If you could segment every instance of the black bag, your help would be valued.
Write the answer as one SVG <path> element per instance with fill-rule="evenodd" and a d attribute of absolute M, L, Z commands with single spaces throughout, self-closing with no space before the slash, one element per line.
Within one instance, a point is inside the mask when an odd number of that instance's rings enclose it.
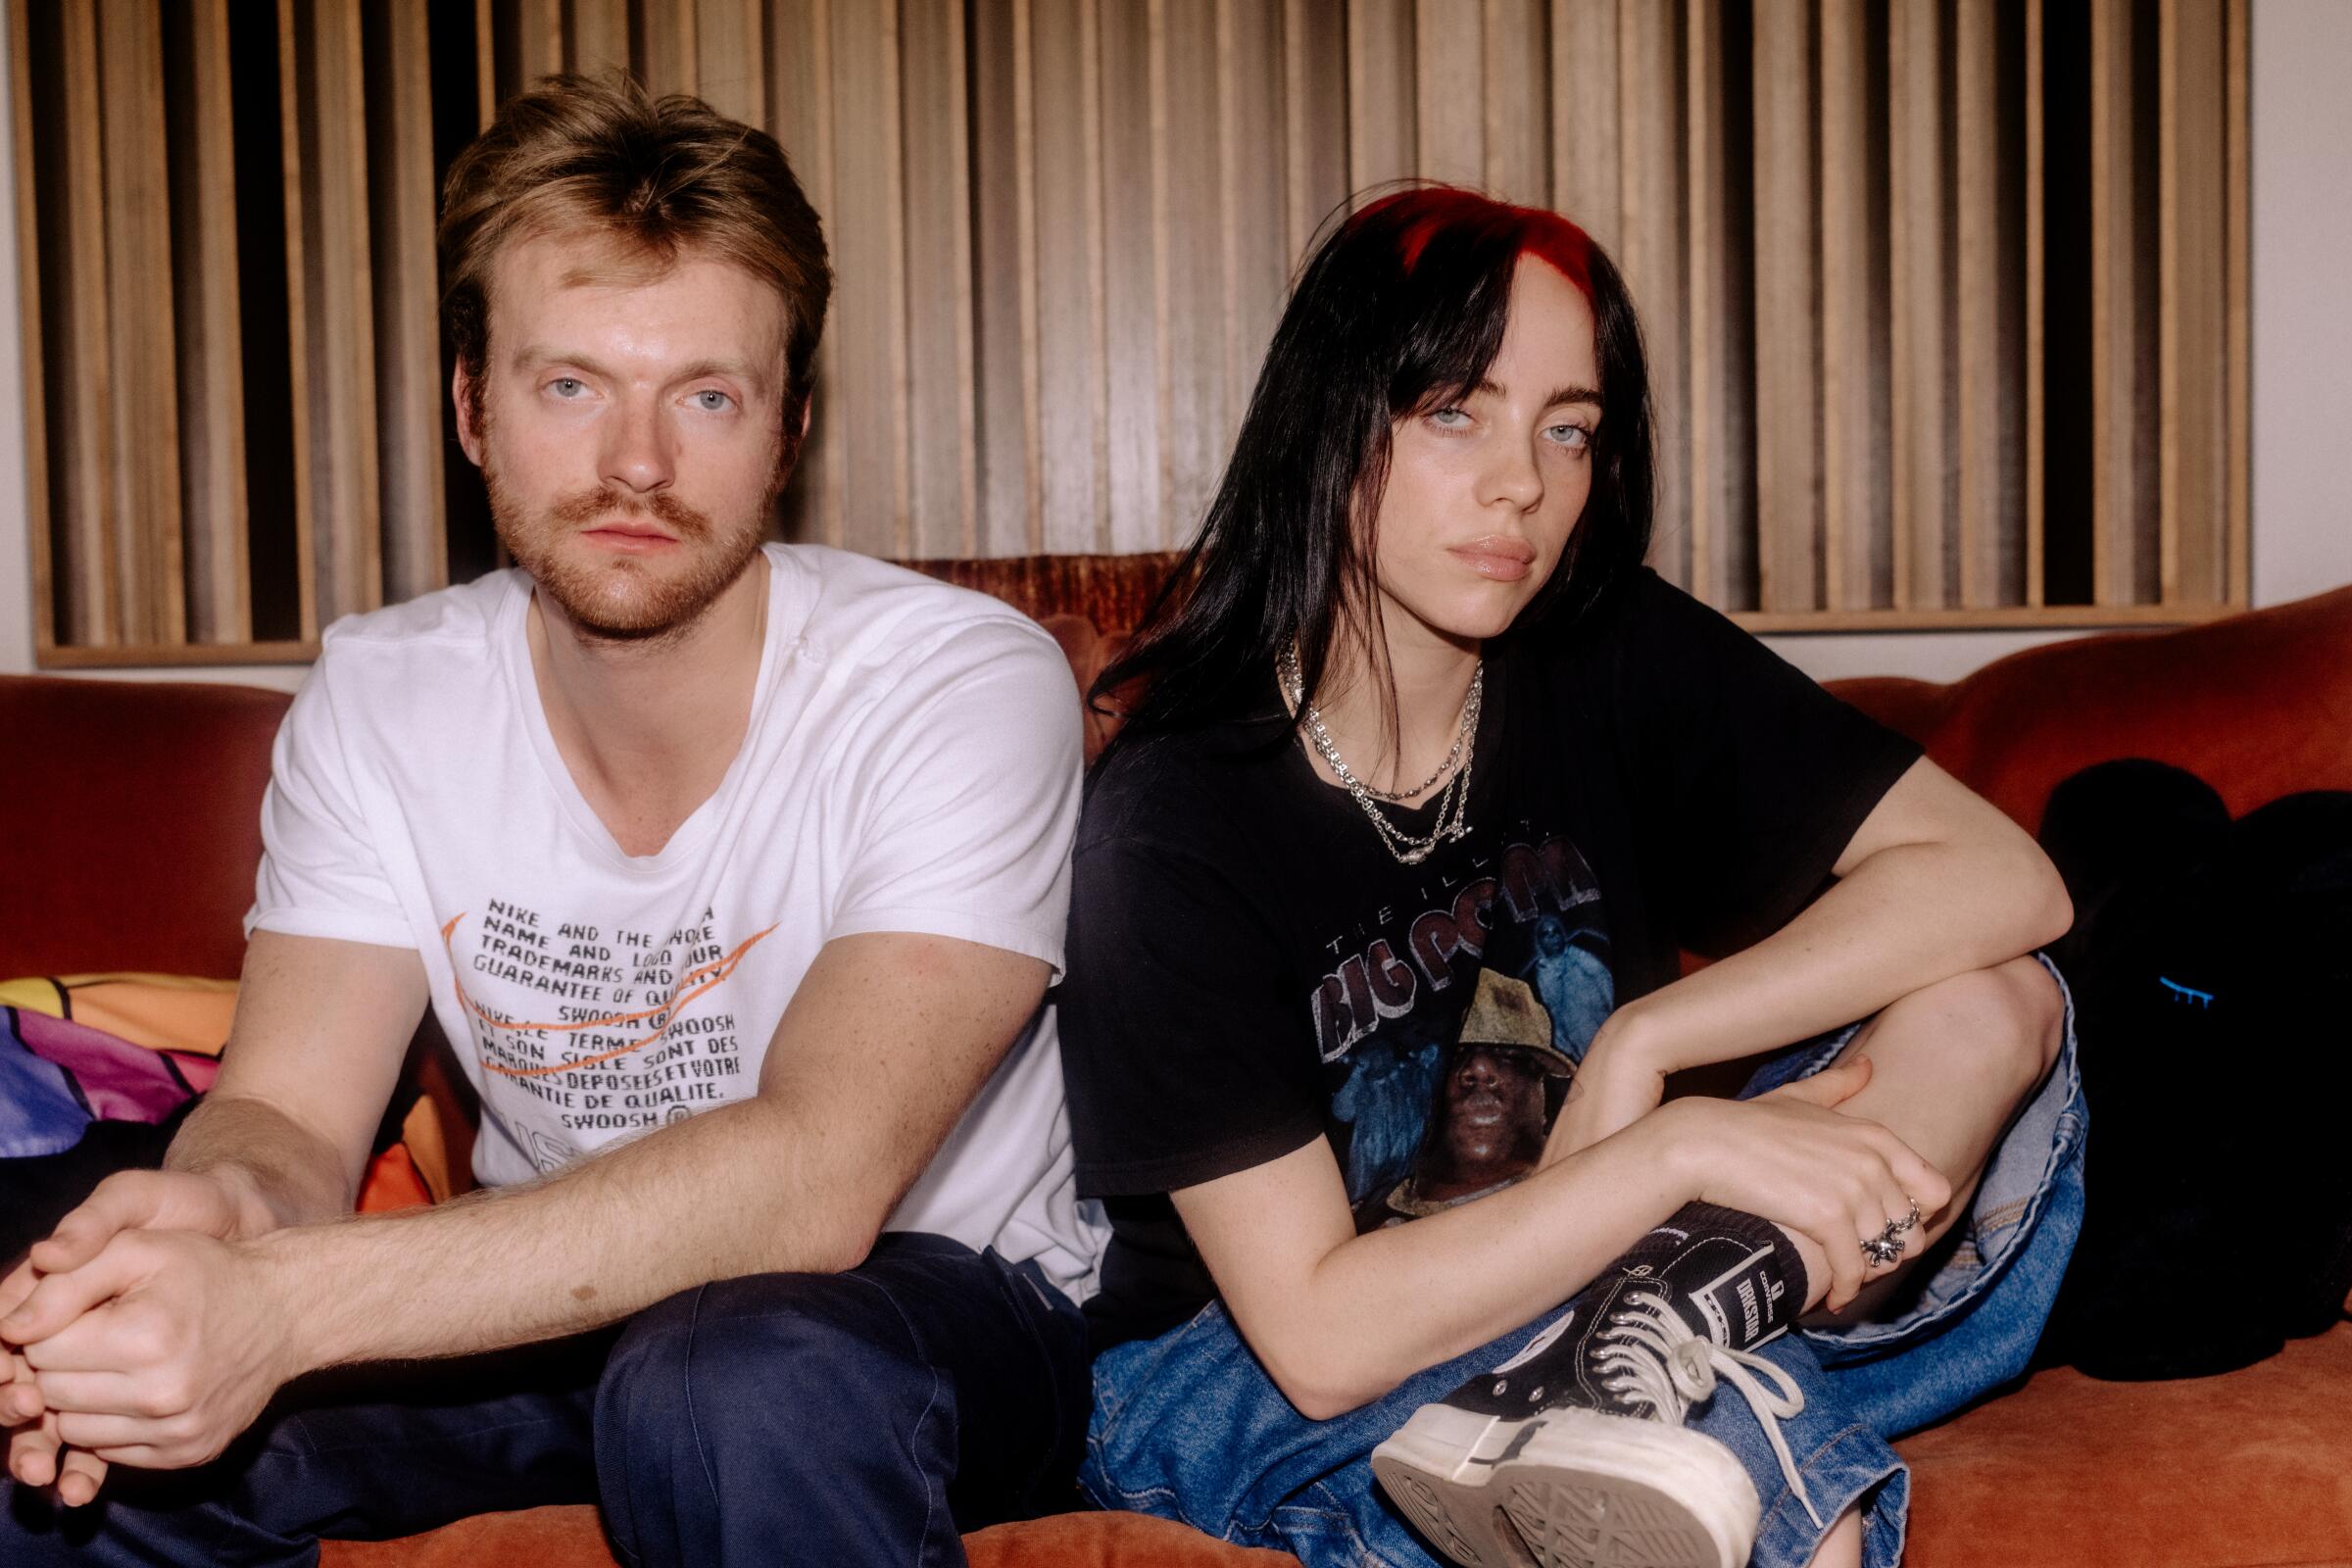
<path fill-rule="evenodd" d="M 2073 990 L 2089 1125 L 2085 1223 L 2043 1344 L 2043 1360 L 2070 1361 L 2094 1377 L 2129 1380 L 2211 1375 L 2267 1358 L 2288 1338 L 2321 1333 L 2340 1318 L 2352 1280 L 2352 1160 L 2345 1157 L 2347 1116 L 2352 1114 L 2352 794 L 2316 792 L 2284 798 L 2232 822 L 2212 787 L 2178 767 L 2133 759 L 2090 767 L 2053 793 L 2041 835 L 2076 903 L 2077 924 L 2053 952 Z"/>

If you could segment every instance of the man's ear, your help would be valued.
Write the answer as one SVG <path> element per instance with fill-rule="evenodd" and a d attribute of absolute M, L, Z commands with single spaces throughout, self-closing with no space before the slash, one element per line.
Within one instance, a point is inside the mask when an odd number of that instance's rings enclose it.
<path fill-rule="evenodd" d="M 473 382 L 465 360 L 459 357 L 452 374 L 451 389 L 459 442 L 466 457 L 478 467 L 482 466 L 483 458 L 481 436 L 474 423 Z"/>

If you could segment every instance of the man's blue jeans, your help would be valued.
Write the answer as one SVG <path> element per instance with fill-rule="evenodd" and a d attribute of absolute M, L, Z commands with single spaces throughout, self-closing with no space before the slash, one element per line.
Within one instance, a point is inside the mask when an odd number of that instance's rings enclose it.
<path fill-rule="evenodd" d="M 962 1564 L 961 1531 L 1069 1504 L 1089 1396 L 1079 1311 L 1036 1271 L 937 1236 L 889 1234 L 860 1268 L 839 1275 L 764 1275 L 712 1283 L 668 1298 L 613 1332 L 456 1362 L 364 1369 L 372 1402 L 327 1401 L 316 1388 L 284 1402 L 213 1465 L 181 1473 L 113 1470 L 95 1505 L 65 1511 L 46 1494 L 0 1481 L 0 1564 L 312 1564 L 319 1538 L 388 1540 L 479 1512 L 601 1500 L 614 1550 L 625 1564 Z"/>
<path fill-rule="evenodd" d="M 1901 1556 L 1909 1479 L 1887 1440 L 1940 1419 L 2026 1370 L 2072 1252 L 2082 1215 L 2084 1119 L 2070 1000 L 2064 1047 L 2049 1079 L 2019 1114 L 1990 1160 L 1957 1246 L 1900 1314 L 1879 1323 L 1785 1335 L 1759 1351 L 1796 1382 L 1806 1405 L 1781 1426 L 1823 1524 L 1859 1505 L 1868 1568 L 1893 1568 Z M 1308 1421 L 1291 1405 L 1239 1336 L 1221 1305 L 1211 1304 L 1189 1323 L 1156 1339 L 1114 1347 L 1095 1363 L 1096 1408 L 1080 1482 L 1099 1502 L 1181 1519 L 1227 1541 L 1293 1551 L 1310 1568 L 1431 1568 L 1433 1554 L 1374 1483 L 1368 1454 L 1419 1408 L 1517 1353 L 1557 1312 L 1412 1378 L 1385 1397 L 1327 1422 Z M 1791 1489 L 1745 1400 L 1724 1383 L 1688 1424 L 1725 1443 L 1748 1469 L 1762 1506 L 1754 1568 L 1801 1568 L 1823 1535 Z M 1744 1099 L 1826 1068 L 1852 1036 L 1850 1030 L 1777 1054 L 1741 1091 Z"/>

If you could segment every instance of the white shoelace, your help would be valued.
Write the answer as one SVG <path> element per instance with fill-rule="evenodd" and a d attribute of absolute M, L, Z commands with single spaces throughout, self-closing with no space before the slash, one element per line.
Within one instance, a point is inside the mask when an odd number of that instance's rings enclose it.
<path fill-rule="evenodd" d="M 1596 1369 L 1606 1375 L 1611 1391 L 1647 1405 L 1658 1419 L 1680 1426 L 1690 1405 L 1711 1396 L 1720 1373 L 1743 1396 L 1772 1447 L 1788 1482 L 1817 1528 L 1826 1529 L 1805 1488 L 1778 1423 L 1805 1408 L 1802 1394 L 1783 1370 L 1753 1352 L 1731 1349 L 1693 1332 L 1658 1296 L 1642 1292 L 1611 1314 L 1609 1326 L 1600 1332 Z M 1757 1373 L 1775 1386 L 1768 1392 Z"/>

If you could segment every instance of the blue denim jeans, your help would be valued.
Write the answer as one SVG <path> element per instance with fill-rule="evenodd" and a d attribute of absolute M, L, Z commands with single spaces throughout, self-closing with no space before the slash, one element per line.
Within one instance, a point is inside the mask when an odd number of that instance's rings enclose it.
<path fill-rule="evenodd" d="M 2027 1370 L 2082 1221 L 2085 1123 L 2070 998 L 2062 1052 L 2050 1076 L 2019 1114 L 1991 1158 L 1954 1248 L 1898 1317 L 1785 1335 L 1760 1348 L 1803 1393 L 1804 1410 L 1780 1424 L 1822 1522 L 1859 1505 L 1868 1568 L 1893 1568 L 1902 1553 L 1909 1476 L 1888 1441 L 1950 1414 Z M 1378 1400 L 1326 1422 L 1301 1417 L 1274 1384 L 1215 1302 L 1160 1338 L 1114 1347 L 1095 1362 L 1096 1402 L 1080 1483 L 1099 1503 L 1175 1518 L 1233 1543 L 1290 1550 L 1310 1568 L 1364 1564 L 1423 1568 L 1438 1560 L 1375 1484 L 1368 1455 L 1417 1409 L 1519 1351 L 1555 1314 L 1417 1375 Z M 1754 1568 L 1801 1568 L 1824 1534 L 1788 1483 L 1755 1416 L 1726 1384 L 1688 1422 L 1725 1444 L 1746 1466 L 1762 1505 Z M 1860 1025 L 1776 1054 L 1741 1091 L 1746 1099 L 1828 1067 Z"/>
<path fill-rule="evenodd" d="M 94 1505 L 65 1511 L 48 1494 L 0 1479 L 0 1563 L 12 1568 L 174 1564 L 297 1568 L 317 1562 L 318 1541 L 407 1537 L 478 1512 L 600 1501 L 615 1556 L 628 1566 L 808 1563 L 953 1568 L 965 1562 L 958 1532 L 1067 1505 L 1087 1398 L 1082 1318 L 1032 1263 L 1015 1266 L 942 1236 L 892 1233 L 860 1267 L 841 1274 L 769 1274 L 713 1282 L 659 1302 L 616 1331 L 454 1362 L 360 1370 L 367 1398 L 290 1397 L 212 1465 L 176 1473 L 114 1469 Z"/>

